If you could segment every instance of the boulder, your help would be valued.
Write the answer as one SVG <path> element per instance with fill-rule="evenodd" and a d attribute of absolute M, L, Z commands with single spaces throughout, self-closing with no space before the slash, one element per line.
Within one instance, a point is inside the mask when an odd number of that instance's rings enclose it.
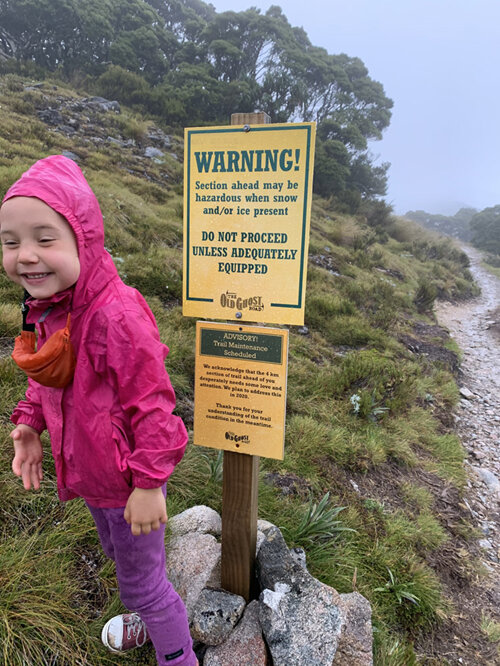
<path fill-rule="evenodd" d="M 148 140 L 165 148 L 170 148 L 172 144 L 171 136 L 166 135 L 161 129 L 154 127 L 150 127 L 146 135 Z"/>
<path fill-rule="evenodd" d="M 182 599 L 186 606 L 189 618 L 203 589 L 214 582 L 214 578 L 220 565 L 221 547 L 214 537 L 208 534 L 191 533 L 179 537 L 170 539 L 166 551 L 166 566 L 168 578 Z"/>
<path fill-rule="evenodd" d="M 336 655 L 333 662 L 334 666 L 373 666 L 373 640 L 371 618 L 371 607 L 367 599 L 357 592 L 346 594 L 340 594 L 340 608 L 345 620 L 339 642 Z"/>
<path fill-rule="evenodd" d="M 111 101 L 99 96 L 93 96 L 95 97 L 88 98 L 83 101 L 86 107 L 98 111 L 113 111 L 116 113 L 121 113 L 119 102 L 115 100 Z"/>
<path fill-rule="evenodd" d="M 258 531 L 257 576 L 261 591 L 260 599 L 249 604 L 245 610 L 245 599 L 221 589 L 220 576 L 221 546 L 210 532 L 220 534 L 220 516 L 209 507 L 196 506 L 174 517 L 169 522 L 170 534 L 167 550 L 167 574 L 186 605 L 199 660 L 206 666 L 299 666 L 369 666 L 373 666 L 371 612 L 370 603 L 357 592 L 339 595 L 335 590 L 314 578 L 306 569 L 303 549 L 289 549 L 279 529 L 267 521 L 258 521 Z"/>
<path fill-rule="evenodd" d="M 267 650 L 263 638 L 259 620 L 259 602 L 254 600 L 247 607 L 241 620 L 227 640 L 218 646 L 207 648 L 202 666 L 267 666 L 268 662 Z"/>
<path fill-rule="evenodd" d="M 291 557 L 295 563 L 300 565 L 303 569 L 307 570 L 306 553 L 304 549 L 300 547 L 294 547 L 289 550 Z"/>
<path fill-rule="evenodd" d="M 75 162 L 78 163 L 81 161 L 79 156 L 77 155 L 73 152 L 67 150 L 63 150 L 61 154 L 69 159 L 70 159 Z"/>
<path fill-rule="evenodd" d="M 160 159 L 164 157 L 164 153 L 159 149 L 151 146 L 147 146 L 144 152 L 145 157 L 156 159 Z"/>
<path fill-rule="evenodd" d="M 274 524 L 266 520 L 260 519 L 258 519 L 257 524 L 257 529 L 262 532 L 265 533 L 271 529 L 271 528 L 276 527 Z"/>
<path fill-rule="evenodd" d="M 475 467 L 474 469 L 480 478 L 486 486 L 490 492 L 499 496 L 500 498 L 500 481 L 497 477 L 490 469 L 484 468 Z"/>
<path fill-rule="evenodd" d="M 210 646 L 219 645 L 227 639 L 242 616 L 246 603 L 244 598 L 238 595 L 232 594 L 224 590 L 203 589 L 197 601 L 192 610 L 190 625 L 191 634 L 194 639 Z"/>
<path fill-rule="evenodd" d="M 332 664 L 336 653 L 343 623 L 343 616 L 340 610 L 340 596 L 336 591 L 315 579 L 298 563 L 294 561 L 279 529 L 274 527 L 267 532 L 266 540 L 262 543 L 257 559 L 257 570 L 261 589 L 259 615 L 261 626 L 275 666 L 302 666 L 306 664 Z"/>
<path fill-rule="evenodd" d="M 170 519 L 168 524 L 172 537 L 178 537 L 190 533 L 208 533 L 217 536 L 221 536 L 222 526 L 221 517 L 216 511 L 206 506 L 194 506 L 177 515 Z"/>
<path fill-rule="evenodd" d="M 50 108 L 37 111 L 37 115 L 40 120 L 47 124 L 56 126 L 64 122 L 63 118 L 59 110 Z"/>

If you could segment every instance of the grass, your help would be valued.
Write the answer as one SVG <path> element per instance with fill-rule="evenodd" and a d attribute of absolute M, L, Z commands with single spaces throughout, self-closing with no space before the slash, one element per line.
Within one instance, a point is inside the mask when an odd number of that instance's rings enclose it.
<path fill-rule="evenodd" d="M 311 545 L 318 541 L 326 541 L 330 542 L 336 538 L 341 532 L 348 531 L 352 531 L 352 528 L 345 527 L 339 519 L 339 515 L 346 507 L 335 507 L 329 506 L 329 502 L 330 496 L 328 491 L 318 503 L 310 499 L 301 516 L 292 529 L 288 529 L 285 534 L 290 542 L 303 545 Z"/>
<path fill-rule="evenodd" d="M 459 396 L 454 376 L 438 363 L 410 352 L 400 339 L 418 323 L 433 323 L 431 308 L 435 293 L 449 297 L 466 296 L 475 291 L 463 254 L 451 244 L 399 218 L 392 218 L 382 234 L 367 225 L 365 219 L 337 213 L 331 203 L 315 198 L 313 206 L 305 322 L 309 332 L 305 335 L 291 327 L 284 461 L 261 459 L 259 516 L 281 526 L 289 544 L 305 546 L 310 572 L 342 593 L 356 589 L 371 600 L 375 630 L 375 663 L 379 666 L 410 666 L 421 662 L 413 645 L 418 638 L 436 631 L 453 610 L 440 575 L 429 563 L 441 547 L 454 548 L 448 528 L 437 511 L 434 490 L 424 479 L 461 490 L 465 482 L 462 447 L 440 418 L 454 407 Z M 53 464 L 49 452 L 44 459 L 45 478 L 40 493 L 25 493 L 10 471 L 11 448 L 9 415 L 24 391 L 24 377 L 9 358 L 0 359 L 0 504 L 2 539 L 0 547 L 0 644 L 5 663 L 79 665 L 132 663 L 155 664 L 154 655 L 148 650 L 135 657 L 112 657 L 99 644 L 101 622 L 120 610 L 112 566 L 100 555 L 96 536 L 84 506 L 79 500 L 61 506 L 56 498 Z M 177 411 L 192 428 L 195 322 L 182 316 L 180 303 L 182 278 L 182 163 L 169 156 L 163 164 L 143 163 L 139 173 L 132 149 L 118 149 L 66 138 L 38 121 L 34 112 L 43 94 L 50 104 L 51 86 L 26 94 L 23 80 L 13 75 L 0 77 L 0 195 L 36 159 L 68 149 L 80 155 L 85 172 L 100 201 L 105 221 L 107 246 L 124 281 L 142 291 L 156 316 L 162 340 L 171 348 L 166 364 L 177 394 Z M 202 503 L 221 511 L 222 455 L 218 452 L 190 446 L 169 482 L 168 515 Z M 14 336 L 19 328 L 19 289 L 0 272 L 0 338 Z M 152 125 L 123 108 L 121 116 L 100 117 L 106 133 L 143 143 Z M 296 482 L 295 490 L 284 496 L 272 476 Z M 496 637 L 494 620 L 484 619 L 484 633 Z M 57 96 L 78 96 L 58 81 Z M 182 149 L 182 137 L 173 136 L 171 151 Z M 451 342 L 437 339 L 431 343 L 450 347 Z M 464 535 L 471 531 L 465 520 L 460 528 Z M 362 490 L 353 490 L 354 478 Z"/>
<path fill-rule="evenodd" d="M 487 635 L 489 641 L 495 643 L 500 643 L 500 623 L 485 615 L 484 615 L 482 619 L 481 626 L 482 631 Z"/>
<path fill-rule="evenodd" d="M 488 271 L 495 276 L 500 279 L 500 266 L 496 265 L 500 261 L 497 259 L 494 260 L 495 263 L 492 261 L 489 262 L 487 261 L 482 262 L 482 266 Z"/>
<path fill-rule="evenodd" d="M 47 519 L 7 539 L 2 539 L 0 562 L 0 623 L 2 627 L 2 653 L 6 664 L 84 663 L 92 641 L 81 621 L 81 614 L 85 611 L 86 601 L 82 594 L 82 582 L 78 566 L 76 550 L 72 550 L 67 538 L 67 531 L 74 540 L 83 541 L 91 526 L 79 511 L 83 521 L 77 524 L 72 510 L 60 520 L 47 526 Z"/>
<path fill-rule="evenodd" d="M 11 337 L 17 335 L 19 331 L 19 314 L 20 310 L 19 305 L 15 305 L 10 303 L 0 302 L 0 337 Z"/>

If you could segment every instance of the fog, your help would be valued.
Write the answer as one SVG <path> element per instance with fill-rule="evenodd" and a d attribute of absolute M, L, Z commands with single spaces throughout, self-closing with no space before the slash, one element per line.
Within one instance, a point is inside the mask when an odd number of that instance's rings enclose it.
<path fill-rule="evenodd" d="M 286 0 L 280 3 L 257 0 L 211 0 L 218 12 L 229 10 L 240 11 L 253 6 L 264 12 L 273 4 L 279 5 L 292 25 L 303 27 L 312 43 L 334 54 L 342 52 L 362 59 L 372 78 L 383 84 L 386 93 L 394 102 L 392 120 L 381 141 L 371 143 L 370 148 L 379 162 L 391 162 L 387 199 L 398 213 L 419 209 L 435 213 L 452 214 L 464 206 L 480 209 L 500 203 L 500 2 L 496 0 L 310 0 Z"/>

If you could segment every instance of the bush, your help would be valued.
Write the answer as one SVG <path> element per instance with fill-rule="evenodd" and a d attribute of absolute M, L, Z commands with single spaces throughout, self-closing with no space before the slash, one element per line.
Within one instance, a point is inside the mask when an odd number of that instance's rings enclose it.
<path fill-rule="evenodd" d="M 391 221 L 391 217 L 393 210 L 392 206 L 388 205 L 385 201 L 379 200 L 364 200 L 358 211 L 357 215 L 362 216 L 368 225 L 375 228 L 387 227 Z"/>
<path fill-rule="evenodd" d="M 414 303 L 420 313 L 430 312 L 433 308 L 434 302 L 438 294 L 438 290 L 435 284 L 421 281 L 416 292 L 414 299 Z"/>
<path fill-rule="evenodd" d="M 140 104 L 150 91 L 150 87 L 143 77 L 116 65 L 110 65 L 108 69 L 95 81 L 96 92 L 107 98 L 116 100 L 129 105 Z"/>
<path fill-rule="evenodd" d="M 491 253 L 486 256 L 485 260 L 487 264 L 496 268 L 500 268 L 500 254 L 491 254 Z"/>

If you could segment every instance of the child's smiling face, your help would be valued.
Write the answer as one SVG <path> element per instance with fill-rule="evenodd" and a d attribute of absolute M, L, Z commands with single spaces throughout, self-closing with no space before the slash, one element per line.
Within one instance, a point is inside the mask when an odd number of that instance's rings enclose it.
<path fill-rule="evenodd" d="M 9 278 L 24 287 L 34 299 L 47 298 L 74 285 L 80 274 L 80 265 L 76 239 L 72 230 L 66 219 L 39 199 L 32 197 L 13 197 L 5 202 L 0 209 L 0 232 L 3 254 L 3 266 Z"/>

